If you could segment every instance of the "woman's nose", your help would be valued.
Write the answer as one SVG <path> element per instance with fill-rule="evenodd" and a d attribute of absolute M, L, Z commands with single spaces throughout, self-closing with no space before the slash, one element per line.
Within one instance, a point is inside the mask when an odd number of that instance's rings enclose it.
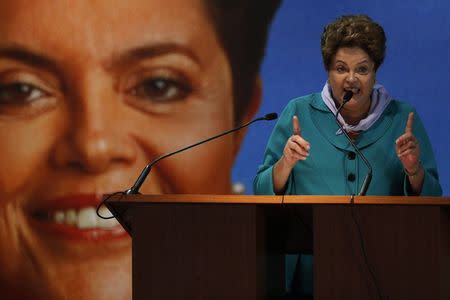
<path fill-rule="evenodd" d="M 356 82 L 358 79 L 355 72 L 349 72 L 347 77 L 346 78 L 347 82 L 351 84 L 352 83 Z"/>
<path fill-rule="evenodd" d="M 119 114 L 107 109 L 100 109 L 82 110 L 80 112 L 71 114 L 73 122 L 68 122 L 67 127 L 64 131 L 64 134 L 55 145 L 53 160 L 58 167 L 92 173 L 101 173 L 113 168 L 130 164 L 136 160 L 137 146 L 131 136 L 127 134 L 126 125 L 122 118 L 113 118 Z"/>

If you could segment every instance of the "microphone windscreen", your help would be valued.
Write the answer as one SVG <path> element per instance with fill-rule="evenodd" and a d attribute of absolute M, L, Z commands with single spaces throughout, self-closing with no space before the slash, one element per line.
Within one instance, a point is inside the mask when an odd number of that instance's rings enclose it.
<path fill-rule="evenodd" d="M 344 103 L 349 101 L 353 96 L 353 92 L 351 91 L 346 91 L 343 97 L 343 101 Z"/>
<path fill-rule="evenodd" d="M 278 118 L 278 117 L 277 113 L 268 113 L 270 114 L 266 114 L 264 118 L 266 120 L 273 120 Z"/>

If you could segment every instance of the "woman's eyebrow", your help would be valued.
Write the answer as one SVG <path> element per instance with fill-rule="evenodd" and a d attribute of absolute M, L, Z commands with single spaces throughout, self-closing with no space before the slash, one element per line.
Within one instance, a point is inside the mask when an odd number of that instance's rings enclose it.
<path fill-rule="evenodd" d="M 335 62 L 335 64 L 340 63 L 346 65 L 348 64 L 346 62 L 342 60 L 336 59 Z"/>
<path fill-rule="evenodd" d="M 111 61 L 108 65 L 111 67 L 122 66 L 130 64 L 143 59 L 155 57 L 172 54 L 180 54 L 187 57 L 191 60 L 198 65 L 200 65 L 200 59 L 190 48 L 180 44 L 174 43 L 162 43 L 158 44 L 145 45 L 134 48 L 128 49 L 114 56 Z"/>
<path fill-rule="evenodd" d="M 56 61 L 45 55 L 26 48 L 21 46 L 8 46 L 4 47 L 0 46 L 0 59 L 5 58 L 15 60 L 34 67 L 38 68 L 45 69 L 51 72 L 60 74 L 61 71 Z"/>
<path fill-rule="evenodd" d="M 367 63 L 371 63 L 368 61 L 370 60 L 364 59 L 358 62 L 356 62 L 356 65 Z M 347 63 L 346 62 L 339 59 L 338 58 L 335 62 L 335 64 L 340 63 L 347 65 Z"/>
<path fill-rule="evenodd" d="M 369 60 L 365 59 L 356 63 L 359 65 L 360 64 L 366 64 L 364 63 L 369 64 L 370 63 Z"/>

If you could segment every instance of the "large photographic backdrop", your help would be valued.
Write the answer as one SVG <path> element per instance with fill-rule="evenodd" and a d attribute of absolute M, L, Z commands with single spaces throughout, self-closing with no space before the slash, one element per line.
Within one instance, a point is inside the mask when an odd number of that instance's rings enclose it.
<path fill-rule="evenodd" d="M 450 2 L 444 0 L 426 1 L 415 0 L 406 2 L 400 0 L 384 1 L 336 1 L 330 0 L 314 1 L 310 0 L 302 1 L 286 0 L 280 8 L 272 26 L 269 43 L 262 71 L 264 86 L 263 99 L 260 114 L 271 112 L 280 112 L 290 99 L 321 90 L 327 77 L 322 64 L 320 49 L 320 35 L 325 24 L 341 15 L 352 14 L 367 14 L 384 27 L 387 37 L 387 48 L 385 61 L 378 71 L 377 79 L 395 98 L 411 104 L 415 107 L 426 128 L 434 150 L 444 195 L 450 195 L 450 97 L 449 93 L 450 77 Z M 245 194 L 252 194 L 252 181 L 257 168 L 262 161 L 265 145 L 275 123 L 254 124 L 249 131 L 233 172 L 233 180 L 245 184 Z"/>

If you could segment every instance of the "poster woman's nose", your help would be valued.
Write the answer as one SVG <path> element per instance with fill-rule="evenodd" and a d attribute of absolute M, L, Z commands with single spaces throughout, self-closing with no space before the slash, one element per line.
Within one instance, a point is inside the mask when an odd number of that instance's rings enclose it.
<path fill-rule="evenodd" d="M 54 159 L 57 166 L 90 173 L 100 173 L 105 172 L 109 169 L 133 163 L 136 159 L 137 151 L 136 146 L 131 137 L 126 135 L 126 129 L 120 120 L 111 120 L 108 117 L 108 112 L 100 113 L 89 116 L 83 115 L 78 122 L 69 126 L 66 135 L 60 139 L 55 146 Z"/>

